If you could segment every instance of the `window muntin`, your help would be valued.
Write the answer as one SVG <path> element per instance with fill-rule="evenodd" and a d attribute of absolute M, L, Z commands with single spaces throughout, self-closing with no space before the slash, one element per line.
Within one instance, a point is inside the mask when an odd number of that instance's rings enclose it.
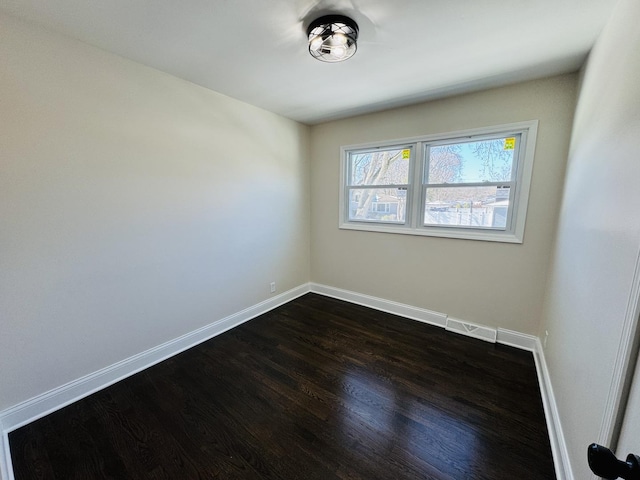
<path fill-rule="evenodd" d="M 405 225 L 407 221 L 407 193 L 411 171 L 413 146 L 394 146 L 394 147 L 370 149 L 349 152 L 347 192 L 348 206 L 347 219 L 352 222 L 371 222 L 397 224 Z"/>
<path fill-rule="evenodd" d="M 537 120 L 397 141 L 358 146 L 342 147 L 342 188 L 340 192 L 340 228 L 361 230 L 518 243 L 522 243 L 532 170 L 537 127 Z"/>

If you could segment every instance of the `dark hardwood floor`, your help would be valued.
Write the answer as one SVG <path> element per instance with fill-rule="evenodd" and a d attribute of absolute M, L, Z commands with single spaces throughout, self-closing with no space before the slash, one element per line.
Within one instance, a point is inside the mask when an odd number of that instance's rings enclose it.
<path fill-rule="evenodd" d="M 550 448 L 532 354 L 450 333 L 439 328 L 310 293 L 211 340 L 17 430 L 9 434 L 15 480 L 48 479 L 225 479 L 360 479 L 367 480 L 418 479 L 555 479 Z"/>

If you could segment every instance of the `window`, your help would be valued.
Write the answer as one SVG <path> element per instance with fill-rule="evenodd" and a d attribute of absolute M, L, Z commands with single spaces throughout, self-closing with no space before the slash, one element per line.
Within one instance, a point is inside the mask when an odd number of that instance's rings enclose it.
<path fill-rule="evenodd" d="M 406 220 L 406 210 L 407 190 L 409 186 L 411 146 L 395 146 L 376 149 L 362 149 L 349 153 L 347 197 L 349 199 L 348 216 L 349 221 L 376 222 L 386 224 L 404 224 Z"/>
<path fill-rule="evenodd" d="M 340 228 L 518 243 L 523 241 L 525 219 L 533 161 L 537 121 L 526 122 L 400 141 L 342 147 L 342 185 L 340 197 Z"/>

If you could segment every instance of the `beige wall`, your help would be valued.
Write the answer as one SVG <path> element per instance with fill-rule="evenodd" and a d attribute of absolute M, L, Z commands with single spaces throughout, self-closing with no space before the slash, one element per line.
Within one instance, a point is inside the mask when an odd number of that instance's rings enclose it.
<path fill-rule="evenodd" d="M 322 124 L 312 128 L 311 156 L 312 214 L 311 234 L 312 246 L 312 281 L 440 312 L 467 321 L 537 335 L 548 263 L 555 228 L 568 149 L 575 98 L 576 74 L 558 77 L 470 94 L 399 109 Z M 343 230 L 338 229 L 338 201 L 340 166 L 340 146 L 474 128 L 536 119 L 540 120 L 525 237 L 523 245 Z"/>
<path fill-rule="evenodd" d="M 278 293 L 305 283 L 309 280 L 308 127 L 74 41 L 20 23 L 0 15 L 0 293 L 0 410 L 203 326 L 269 298 L 269 281 L 277 281 Z"/>
<path fill-rule="evenodd" d="M 629 312 L 631 286 L 640 248 L 640 160 L 638 145 L 640 138 L 640 53 L 640 1 L 622 0 L 590 56 L 579 95 L 554 259 L 550 272 L 541 332 L 550 331 L 545 353 L 574 472 L 577 479 L 590 478 L 586 460 L 586 446 L 598 440 L 623 324 Z"/>

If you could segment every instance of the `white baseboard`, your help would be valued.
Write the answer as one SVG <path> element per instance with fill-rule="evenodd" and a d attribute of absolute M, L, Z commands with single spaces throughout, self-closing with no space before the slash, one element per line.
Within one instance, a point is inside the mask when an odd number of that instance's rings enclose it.
<path fill-rule="evenodd" d="M 14 430 L 100 390 L 203 342 L 309 292 L 309 283 L 300 286 L 269 299 L 172 340 L 44 393 L 0 412 L 0 427 L 2 434 L 2 440 L 0 444 L 0 480 L 14 480 L 8 437 L 9 433 Z"/>
<path fill-rule="evenodd" d="M 400 303 L 380 298 L 342 289 L 314 283 L 310 283 L 310 290 L 311 292 L 357 304 L 425 323 L 445 328 L 447 319 L 447 315 L 445 314 Z"/>
<path fill-rule="evenodd" d="M 536 342 L 538 337 L 506 329 L 490 327 L 453 318 L 446 314 L 359 293 L 316 283 L 310 283 L 311 292 L 365 306 L 371 308 L 444 328 L 455 333 L 460 333 L 487 341 L 506 345 L 532 352 L 536 351 Z M 469 331 L 474 329 L 478 330 L 478 337 Z"/>
<path fill-rule="evenodd" d="M 573 472 L 570 461 L 566 442 L 564 436 L 556 401 L 551 383 L 542 345 L 538 337 L 536 338 L 535 345 L 533 352 L 543 404 L 544 412 L 549 435 L 557 480 L 574 480 Z"/>
<path fill-rule="evenodd" d="M 117 382 L 224 332 L 309 292 L 309 285 L 305 284 L 274 297 L 184 335 L 61 386 L 0 412 L 0 426 L 5 434 Z"/>
<path fill-rule="evenodd" d="M 533 352 L 556 469 L 557 480 L 574 480 L 563 435 L 558 412 L 541 344 L 537 337 L 509 330 L 468 323 L 461 320 L 450 318 L 445 314 L 367 295 L 315 283 L 305 284 L 189 333 L 93 373 L 68 383 L 0 412 L 0 430 L 2 434 L 0 445 L 0 480 L 14 480 L 8 438 L 8 433 L 20 427 L 175 355 L 309 292 L 316 293 L 393 314 L 492 342 L 500 343 Z"/>
<path fill-rule="evenodd" d="M 314 283 L 310 283 L 310 291 L 316 293 L 372 308 L 441 327 L 453 332 L 475 337 L 485 341 L 493 342 L 532 352 L 534 359 L 552 451 L 557 480 L 574 480 L 556 402 L 551 385 L 542 347 L 539 338 L 535 336 L 501 328 L 496 329 L 451 318 L 444 314 L 358 293 Z"/>
<path fill-rule="evenodd" d="M 497 343 L 513 347 L 532 352 L 536 351 L 536 342 L 538 337 L 506 329 L 498 328 L 497 331 Z"/>

